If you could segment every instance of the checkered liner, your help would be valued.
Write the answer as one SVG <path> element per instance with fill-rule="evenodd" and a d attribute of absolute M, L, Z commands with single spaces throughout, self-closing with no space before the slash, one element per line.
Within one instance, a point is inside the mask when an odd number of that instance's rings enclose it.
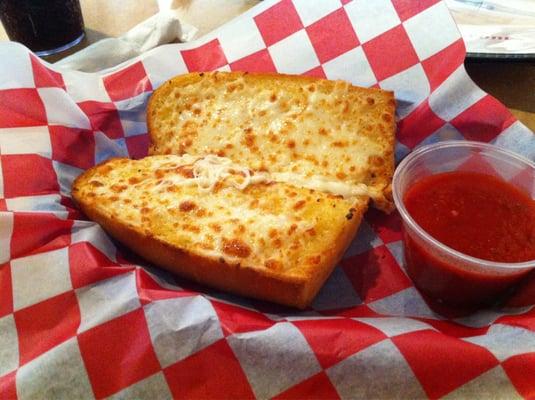
<path fill-rule="evenodd" d="M 72 180 L 82 171 L 111 156 L 141 157 L 147 153 L 147 138 L 144 112 L 149 93 L 169 77 L 188 71 L 219 70 L 275 71 L 347 80 L 355 84 L 394 90 L 399 104 L 398 159 L 417 145 L 448 139 L 470 139 L 496 143 L 535 159 L 535 137 L 500 104 L 470 81 L 463 68 L 464 45 L 444 4 L 436 0 L 377 0 L 267 1 L 195 43 L 163 46 L 103 75 L 55 69 L 32 55 L 27 49 L 13 43 L 0 45 L 0 344 L 0 398 L 125 398 L 272 398 L 435 398 L 444 396 L 510 398 L 535 396 L 535 310 L 533 305 L 535 282 L 528 282 L 505 306 L 462 316 L 444 308 L 436 314 L 410 282 L 403 267 L 399 216 L 369 211 L 356 239 L 309 311 L 300 312 L 215 292 L 172 277 L 150 267 L 110 241 L 99 226 L 82 218 L 69 198 Z"/>

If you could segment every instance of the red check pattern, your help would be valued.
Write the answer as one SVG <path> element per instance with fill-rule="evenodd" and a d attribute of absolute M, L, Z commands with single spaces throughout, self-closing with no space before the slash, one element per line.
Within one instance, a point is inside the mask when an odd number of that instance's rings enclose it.
<path fill-rule="evenodd" d="M 498 142 L 522 153 L 531 134 L 499 102 L 478 90 L 462 69 L 465 48 L 451 18 L 440 1 L 378 0 L 374 2 L 330 0 L 320 3 L 286 0 L 265 2 L 205 40 L 150 53 L 111 74 L 88 76 L 88 80 L 56 70 L 21 47 L 6 43 L 14 57 L 0 63 L 20 63 L 17 72 L 0 84 L 0 326 L 0 399 L 25 398 L 33 395 L 102 398 L 118 394 L 124 397 L 231 398 L 292 398 L 429 397 L 492 397 L 496 394 L 485 390 L 490 375 L 502 383 L 500 396 L 535 398 L 535 310 L 534 306 L 535 279 L 528 281 L 511 297 L 507 307 L 465 314 L 430 302 L 415 289 L 404 271 L 400 217 L 371 210 L 352 245 L 310 309 L 302 312 L 213 292 L 149 267 L 113 243 L 97 225 L 80 219 L 69 196 L 72 180 L 82 171 L 112 156 L 144 157 L 148 143 L 143 117 L 148 95 L 168 73 L 222 69 L 303 74 L 358 82 L 365 78 L 367 86 L 395 88 L 400 106 L 397 151 L 398 159 L 419 145 L 453 137 Z M 431 29 L 440 18 L 441 39 L 430 42 L 421 26 Z M 29 209 L 10 211 L 14 204 L 27 204 Z M 365 12 L 377 14 L 372 25 Z"/>

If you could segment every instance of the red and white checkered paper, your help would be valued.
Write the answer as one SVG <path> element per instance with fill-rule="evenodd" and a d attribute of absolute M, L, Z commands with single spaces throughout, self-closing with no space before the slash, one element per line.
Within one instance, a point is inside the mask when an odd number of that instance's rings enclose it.
<path fill-rule="evenodd" d="M 463 67 L 464 44 L 444 4 L 438 0 L 266 1 L 216 31 L 192 43 L 162 46 L 103 75 L 60 70 L 36 58 L 24 47 L 10 43 L 0 47 L 0 398 L 241 398 L 424 398 L 452 397 L 509 398 L 535 396 L 535 282 L 529 282 L 503 306 L 465 315 L 443 308 L 437 311 L 414 287 L 404 271 L 399 216 L 370 211 L 349 250 L 309 310 L 301 312 L 224 294 L 180 280 L 153 268 L 112 242 L 98 225 L 85 219 L 73 206 L 70 196 L 71 181 L 82 171 L 111 156 L 141 157 L 148 151 L 144 109 L 151 91 L 172 76 L 189 71 L 220 70 L 274 71 L 346 80 L 356 84 L 394 90 L 399 104 L 398 160 L 418 145 L 446 139 L 469 139 L 497 143 L 535 159 L 535 136 L 521 124 L 499 102 L 479 89 L 467 76 Z"/>

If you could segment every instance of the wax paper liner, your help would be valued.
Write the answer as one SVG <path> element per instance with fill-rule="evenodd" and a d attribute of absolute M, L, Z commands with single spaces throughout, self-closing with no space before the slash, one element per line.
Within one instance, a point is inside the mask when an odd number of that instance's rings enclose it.
<path fill-rule="evenodd" d="M 467 76 L 462 64 L 465 52 L 462 40 L 443 2 L 432 0 L 320 1 L 266 1 L 214 32 L 192 43 L 161 46 L 103 75 L 61 70 L 40 60 L 19 44 L 0 45 L 0 398 L 253 398 L 393 398 L 454 397 L 509 398 L 535 396 L 535 336 L 534 283 L 528 280 L 506 305 L 464 315 L 445 309 L 433 309 L 411 283 L 403 268 L 399 216 L 370 211 L 349 250 L 309 310 L 301 312 L 224 294 L 174 278 L 150 266 L 110 240 L 98 225 L 84 219 L 72 205 L 70 194 L 71 181 L 85 169 L 112 156 L 142 157 L 147 151 L 145 108 L 151 91 L 171 76 L 189 71 L 218 70 L 275 71 L 347 80 L 362 86 L 377 86 L 395 91 L 400 119 L 396 152 L 398 160 L 416 146 L 446 139 L 470 139 L 496 143 L 535 159 L 535 137 L 496 100 L 479 89 Z"/>

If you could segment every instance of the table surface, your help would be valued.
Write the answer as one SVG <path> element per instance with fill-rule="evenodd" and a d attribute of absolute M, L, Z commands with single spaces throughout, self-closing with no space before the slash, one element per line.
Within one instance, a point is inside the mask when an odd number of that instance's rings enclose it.
<path fill-rule="evenodd" d="M 83 42 L 68 53 L 52 57 L 48 61 L 55 61 L 64 56 L 80 49 L 102 38 L 118 36 L 157 12 L 160 7 L 169 7 L 175 10 L 183 21 L 199 28 L 198 37 L 208 32 L 258 3 L 258 0 L 81 0 L 82 10 L 86 27 L 86 37 Z M 467 61 L 465 65 L 469 75 L 483 90 L 494 96 L 506 105 L 516 117 L 535 132 L 535 62 L 503 61 Z M 0 40 L 7 40 L 7 35 L 0 25 Z"/>

